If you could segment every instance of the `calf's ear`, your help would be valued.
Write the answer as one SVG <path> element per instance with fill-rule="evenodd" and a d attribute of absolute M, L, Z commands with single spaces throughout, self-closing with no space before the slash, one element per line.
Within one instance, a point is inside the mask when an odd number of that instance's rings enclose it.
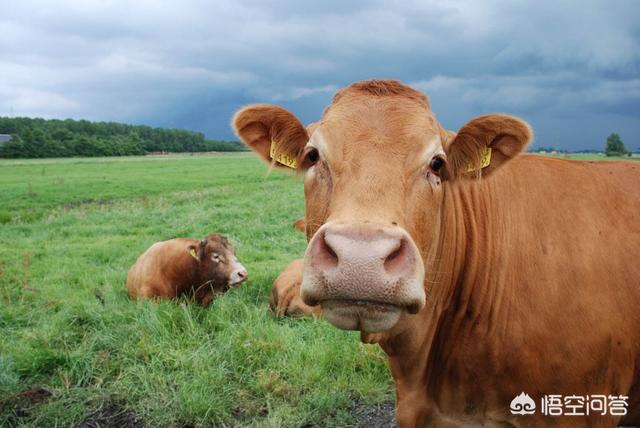
<path fill-rule="evenodd" d="M 187 248 L 187 250 L 192 258 L 197 259 L 195 260 L 200 260 L 199 255 L 199 250 L 197 246 L 195 245 L 189 245 Z"/>
<path fill-rule="evenodd" d="M 274 105 L 256 104 L 245 107 L 236 113 L 232 121 L 232 126 L 235 132 L 241 140 L 264 160 L 270 164 L 282 168 L 297 168 L 297 160 L 309 139 L 307 131 L 298 119 L 291 113 L 285 109 Z"/>
<path fill-rule="evenodd" d="M 473 178 L 485 177 L 491 174 L 508 161 L 523 151 L 528 145 L 532 139 L 532 131 L 529 125 L 521 119 L 512 116 L 501 114 L 491 114 L 478 117 L 465 124 L 445 147 L 447 154 L 447 174 L 448 178 L 466 177 Z"/>

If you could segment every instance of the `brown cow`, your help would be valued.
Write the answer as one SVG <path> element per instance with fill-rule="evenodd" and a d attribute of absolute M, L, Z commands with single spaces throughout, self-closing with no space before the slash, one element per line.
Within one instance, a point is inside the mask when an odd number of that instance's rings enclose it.
<path fill-rule="evenodd" d="M 305 304 L 300 295 L 300 286 L 302 282 L 302 277 L 303 263 L 301 258 L 290 263 L 274 282 L 272 287 L 269 301 L 271 309 L 277 317 L 294 316 L 294 317 L 307 316 L 318 316 L 322 313 L 319 306 L 310 306 Z M 304 218 L 296 220 L 292 225 L 297 231 L 305 232 L 306 228 L 306 223 Z"/>
<path fill-rule="evenodd" d="M 301 258 L 290 263 L 275 281 L 272 287 L 270 298 L 270 307 L 277 317 L 292 316 L 296 317 L 313 315 L 318 316 L 322 313 L 319 306 L 310 306 L 304 303 L 300 295 L 300 286 L 302 282 L 303 262 Z"/>
<path fill-rule="evenodd" d="M 235 249 L 224 236 L 217 234 L 210 234 L 200 241 L 186 238 L 179 238 L 155 243 L 141 255 L 128 272 L 127 283 L 129 294 L 132 299 L 143 298 L 174 298 L 186 293 L 193 293 L 196 300 L 206 306 L 214 297 L 225 292 L 230 288 L 239 286 L 247 277 L 247 271 L 238 261 L 235 255 Z"/>
<path fill-rule="evenodd" d="M 297 220 L 293 223 L 293 227 L 297 230 L 304 233 L 306 230 L 306 224 L 304 218 L 302 218 Z"/>
<path fill-rule="evenodd" d="M 311 135 L 290 112 L 274 105 L 253 105 L 240 110 L 233 120 L 239 138 L 269 162 L 296 159 L 295 166 L 304 176 L 308 246 L 305 256 L 301 295 L 307 305 L 321 305 L 324 316 L 338 328 L 386 333 L 380 344 L 388 356 L 397 394 L 397 419 L 400 426 L 606 426 L 640 424 L 640 263 L 640 164 L 629 162 L 580 162 L 520 154 L 531 141 L 530 127 L 520 119 L 500 114 L 483 115 L 465 124 L 456 134 L 441 127 L 423 94 L 396 81 L 366 81 L 353 84 L 338 93 Z M 571 397 L 604 394 L 606 415 L 592 410 L 589 416 L 543 416 L 542 399 L 552 394 Z M 525 391 L 537 406 L 532 415 L 513 414 L 523 405 L 513 399 Z M 614 405 L 626 403 L 625 417 Z"/>

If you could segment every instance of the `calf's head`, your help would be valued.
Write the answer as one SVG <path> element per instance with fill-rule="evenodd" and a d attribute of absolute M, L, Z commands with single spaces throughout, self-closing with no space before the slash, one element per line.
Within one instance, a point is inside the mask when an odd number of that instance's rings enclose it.
<path fill-rule="evenodd" d="M 532 134 L 527 124 L 514 117 L 498 114 L 479 117 L 464 125 L 457 134 L 442 128 L 436 119 L 425 95 L 396 81 L 364 81 L 353 84 L 337 93 L 319 121 L 306 129 L 288 110 L 272 105 L 252 105 L 241 110 L 234 116 L 233 125 L 241 140 L 268 162 L 278 168 L 294 168 L 304 176 L 306 233 L 309 242 L 305 255 L 301 296 L 308 305 L 321 305 L 326 318 L 337 327 L 372 332 L 382 332 L 391 330 L 405 314 L 415 314 L 425 306 L 425 270 L 434 254 L 441 234 L 445 188 L 458 182 L 491 174 L 528 144 Z"/>
<path fill-rule="evenodd" d="M 209 234 L 197 244 L 190 245 L 188 249 L 192 257 L 198 260 L 198 282 L 203 283 L 209 281 L 213 288 L 221 291 L 225 291 L 231 288 L 239 286 L 247 277 L 247 272 L 243 265 L 239 262 L 235 254 L 235 248 L 224 236 L 217 234 Z"/>

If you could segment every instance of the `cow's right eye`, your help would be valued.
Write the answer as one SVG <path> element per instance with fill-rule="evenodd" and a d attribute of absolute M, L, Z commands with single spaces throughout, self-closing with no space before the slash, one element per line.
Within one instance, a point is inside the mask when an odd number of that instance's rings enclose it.
<path fill-rule="evenodd" d="M 301 165 L 303 169 L 307 169 L 311 167 L 317 163 L 320 159 L 320 155 L 318 151 L 315 147 L 307 147 L 304 152 L 302 158 L 302 165 Z"/>

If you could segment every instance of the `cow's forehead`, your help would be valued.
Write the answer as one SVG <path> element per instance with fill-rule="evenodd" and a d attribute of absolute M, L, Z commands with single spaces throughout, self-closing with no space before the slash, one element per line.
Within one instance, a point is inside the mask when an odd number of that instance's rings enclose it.
<path fill-rule="evenodd" d="M 233 245 L 229 243 L 226 237 L 218 234 L 210 234 L 206 236 L 207 243 L 209 247 L 215 250 L 220 251 L 227 249 L 229 250 L 233 250 Z"/>
<path fill-rule="evenodd" d="M 362 96 L 346 100 L 342 99 L 328 109 L 316 130 L 312 135 L 310 143 L 332 158 L 348 156 L 369 156 L 389 158 L 413 156 L 419 159 L 424 152 L 433 153 L 441 150 L 440 127 L 429 107 L 408 99 Z"/>

